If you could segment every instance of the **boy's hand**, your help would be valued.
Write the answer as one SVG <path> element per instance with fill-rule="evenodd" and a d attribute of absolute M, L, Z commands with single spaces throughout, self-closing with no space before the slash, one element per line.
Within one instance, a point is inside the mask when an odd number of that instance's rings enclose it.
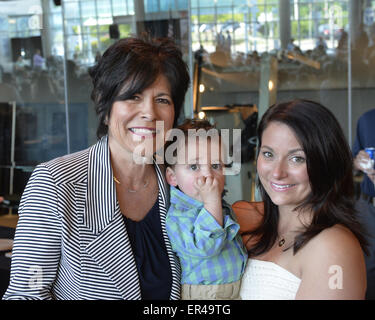
<path fill-rule="evenodd" d="M 221 225 L 223 224 L 222 207 L 222 194 L 224 187 L 224 179 L 217 178 L 210 176 L 208 177 L 201 177 L 196 180 L 194 184 L 195 188 L 199 191 L 202 201 L 206 210 L 211 213 L 213 217 L 217 220 L 217 222 Z"/>
<path fill-rule="evenodd" d="M 199 192 L 202 200 L 205 204 L 207 202 L 220 201 L 221 203 L 221 196 L 223 191 L 224 185 L 224 183 L 218 179 L 210 176 L 208 177 L 202 177 L 198 178 L 195 182 L 195 186 Z"/>

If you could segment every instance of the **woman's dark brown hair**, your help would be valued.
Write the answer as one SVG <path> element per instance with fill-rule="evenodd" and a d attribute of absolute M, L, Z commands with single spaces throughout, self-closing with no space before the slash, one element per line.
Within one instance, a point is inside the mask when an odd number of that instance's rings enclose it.
<path fill-rule="evenodd" d="M 106 124 L 106 118 L 110 116 L 112 106 L 114 102 L 128 99 L 136 94 L 140 93 L 154 83 L 159 75 L 164 75 L 167 79 L 171 87 L 171 93 L 175 111 L 175 126 L 179 116 L 190 81 L 187 64 L 182 60 L 182 53 L 172 40 L 168 38 L 162 38 L 152 39 L 146 35 L 141 38 L 125 38 L 116 42 L 107 49 L 99 60 L 96 65 L 91 68 L 89 72 L 93 83 L 93 89 L 91 97 L 95 104 L 96 111 L 99 118 L 99 124 L 97 130 L 98 139 L 108 133 L 108 128 Z"/>
<path fill-rule="evenodd" d="M 352 154 L 341 127 L 333 114 L 325 107 L 318 103 L 307 100 L 295 100 L 276 104 L 269 108 L 262 118 L 258 127 L 257 134 L 260 148 L 262 144 L 262 134 L 271 122 L 279 122 L 285 124 L 294 132 L 306 155 L 307 170 L 311 187 L 311 193 L 295 210 L 297 214 L 300 210 L 310 209 L 313 213 L 313 218 L 311 224 L 295 238 L 293 249 L 295 253 L 315 236 L 325 229 L 331 227 L 336 224 L 340 224 L 348 228 L 358 239 L 363 249 L 367 253 L 366 247 L 367 243 L 364 237 L 364 232 L 356 217 L 356 212 L 354 208 L 354 192 Z M 246 233 L 256 236 L 260 236 L 259 242 L 249 250 L 249 255 L 259 255 L 269 250 L 275 242 L 278 236 L 279 211 L 277 206 L 273 203 L 258 178 L 257 183 L 264 202 L 264 220 L 257 230 Z"/>

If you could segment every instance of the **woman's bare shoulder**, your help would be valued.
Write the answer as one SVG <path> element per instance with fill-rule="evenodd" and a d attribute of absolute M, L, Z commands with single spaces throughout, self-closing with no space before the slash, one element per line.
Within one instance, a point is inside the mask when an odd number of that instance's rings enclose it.
<path fill-rule="evenodd" d="M 363 255 L 361 247 L 359 242 L 355 235 L 347 227 L 337 224 L 329 228 L 327 228 L 322 231 L 312 239 L 309 242 L 306 246 L 305 254 L 304 254 L 307 259 L 306 255 L 315 260 L 316 258 L 323 259 L 326 257 L 329 258 L 340 258 L 353 256 Z"/>
<path fill-rule="evenodd" d="M 324 248 L 329 250 L 333 249 L 341 251 L 354 250 L 360 249 L 360 245 L 358 240 L 350 229 L 340 224 L 337 224 L 329 228 L 327 228 L 322 231 L 315 237 L 311 241 L 312 246 L 317 247 L 317 249 L 322 249 Z"/>
<path fill-rule="evenodd" d="M 302 281 L 301 287 L 298 294 L 298 298 L 302 299 L 306 298 L 331 299 L 363 299 L 366 287 L 366 270 L 363 251 L 357 238 L 348 228 L 341 225 L 335 225 L 324 230 L 307 243 L 301 250 L 301 254 L 299 260 L 301 269 Z"/>

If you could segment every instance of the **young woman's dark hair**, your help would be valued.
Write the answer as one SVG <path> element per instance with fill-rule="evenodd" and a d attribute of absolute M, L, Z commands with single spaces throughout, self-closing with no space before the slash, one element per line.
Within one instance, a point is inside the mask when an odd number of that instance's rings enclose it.
<path fill-rule="evenodd" d="M 336 224 L 340 224 L 348 228 L 357 237 L 363 250 L 367 253 L 366 247 L 367 243 L 364 237 L 364 232 L 356 217 L 356 212 L 354 208 L 354 190 L 352 160 L 351 152 L 341 127 L 335 117 L 327 108 L 316 102 L 305 100 L 295 100 L 288 102 L 275 104 L 269 108 L 260 121 L 257 133 L 259 144 L 258 157 L 263 133 L 271 122 L 280 122 L 288 126 L 295 134 L 305 153 L 307 169 L 311 187 L 311 193 L 295 210 L 297 215 L 299 210 L 310 209 L 313 213 L 313 218 L 311 224 L 307 226 L 305 230 L 296 237 L 293 246 L 294 254 L 315 236 L 325 229 L 331 227 Z M 278 237 L 278 228 L 279 214 L 278 207 L 273 203 L 258 178 L 257 184 L 264 202 L 264 219 L 261 225 L 256 230 L 246 233 L 260 237 L 256 245 L 248 251 L 251 256 L 262 254 L 270 249 Z"/>
<path fill-rule="evenodd" d="M 182 54 L 180 50 L 170 38 L 164 38 L 152 39 L 145 36 L 141 38 L 125 38 L 118 41 L 109 47 L 104 53 L 95 66 L 92 67 L 89 72 L 93 82 L 93 89 L 91 97 L 95 104 L 96 111 L 99 118 L 99 124 L 97 130 L 98 139 L 108 133 L 108 128 L 106 124 L 106 118 L 110 116 L 112 106 L 115 101 L 125 100 L 141 92 L 145 89 L 152 85 L 159 75 L 164 75 L 170 83 L 172 99 L 174 104 L 175 112 L 175 126 L 184 101 L 185 95 L 190 83 L 190 79 L 187 65 L 182 58 Z"/>

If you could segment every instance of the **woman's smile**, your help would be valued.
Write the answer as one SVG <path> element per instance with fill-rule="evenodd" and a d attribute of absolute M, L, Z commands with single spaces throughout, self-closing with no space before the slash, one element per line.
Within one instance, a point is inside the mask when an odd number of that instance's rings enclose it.
<path fill-rule="evenodd" d="M 291 190 L 292 188 L 296 186 L 296 184 L 279 184 L 272 182 L 270 182 L 271 186 L 272 189 L 277 192 L 282 192 Z"/>
<path fill-rule="evenodd" d="M 152 138 L 156 137 L 156 129 L 147 127 L 133 127 L 129 129 L 130 132 L 138 136 L 139 136 L 146 138 Z"/>

